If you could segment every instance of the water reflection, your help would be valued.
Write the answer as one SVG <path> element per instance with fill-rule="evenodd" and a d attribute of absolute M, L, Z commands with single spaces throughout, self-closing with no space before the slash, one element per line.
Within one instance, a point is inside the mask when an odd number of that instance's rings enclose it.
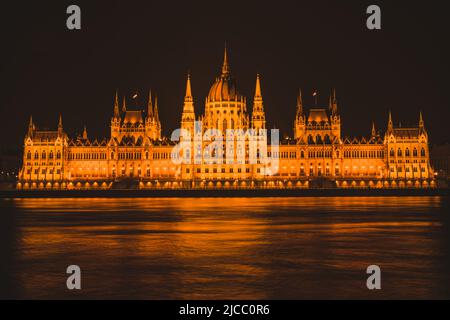
<path fill-rule="evenodd" d="M 15 217 L 11 223 L 15 235 L 3 244 L 11 253 L 6 260 L 9 287 L 2 288 L 5 296 L 45 298 L 146 298 L 203 299 L 226 298 L 259 299 L 274 298 L 398 298 L 449 297 L 447 274 L 449 248 L 446 236 L 447 221 L 443 216 L 444 205 L 441 197 L 365 197 L 311 198 L 246 198 L 76 199 L 17 199 L 1 202 L 2 211 L 8 211 Z M 365 287 L 365 268 L 371 264 L 379 264 L 383 272 L 383 289 L 379 292 L 370 292 Z M 70 292 L 65 289 L 65 268 L 71 264 L 78 264 L 82 269 L 82 292 Z"/>

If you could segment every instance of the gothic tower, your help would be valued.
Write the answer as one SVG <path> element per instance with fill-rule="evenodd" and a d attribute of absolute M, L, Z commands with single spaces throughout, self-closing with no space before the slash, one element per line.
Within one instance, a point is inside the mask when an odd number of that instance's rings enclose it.
<path fill-rule="evenodd" d="M 191 139 L 194 135 L 194 126 L 195 118 L 194 105 L 191 88 L 190 74 L 189 73 L 187 77 L 186 90 L 184 101 L 181 122 L 181 128 L 186 130 L 190 133 Z"/>
<path fill-rule="evenodd" d="M 294 139 L 299 139 L 304 135 L 305 131 L 305 116 L 303 111 L 302 94 L 300 89 L 299 92 L 297 99 L 296 114 L 294 124 Z"/>
<path fill-rule="evenodd" d="M 340 117 L 338 113 L 338 107 L 336 95 L 336 91 L 334 88 L 332 94 L 330 97 L 330 106 L 329 104 L 330 111 L 330 115 L 331 125 L 332 135 L 336 137 L 341 138 L 341 124 Z"/>
<path fill-rule="evenodd" d="M 111 138 L 116 138 L 119 136 L 120 130 L 120 124 L 121 122 L 119 108 L 119 103 L 118 92 L 116 91 L 114 103 L 114 107 L 113 116 L 111 119 Z"/>
<path fill-rule="evenodd" d="M 256 82 L 255 93 L 253 104 L 252 121 L 252 128 L 256 130 L 257 133 L 261 129 L 265 129 L 266 127 L 266 122 L 264 109 L 262 95 L 261 93 L 260 80 L 259 74 L 257 74 Z"/>

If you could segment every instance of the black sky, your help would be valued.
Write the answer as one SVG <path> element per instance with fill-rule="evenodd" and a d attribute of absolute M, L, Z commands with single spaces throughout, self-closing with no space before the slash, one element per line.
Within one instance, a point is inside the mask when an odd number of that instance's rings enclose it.
<path fill-rule="evenodd" d="M 71 135 L 79 133 L 86 124 L 91 137 L 108 136 L 115 89 L 129 96 L 137 89 L 140 93 L 140 106 L 145 106 L 149 87 L 157 92 L 164 134 L 168 134 L 179 125 L 187 70 L 191 72 L 196 114 L 203 112 L 205 97 L 220 69 L 225 40 L 228 46 L 232 73 L 237 79 L 241 92 L 247 95 L 250 109 L 256 73 L 261 73 L 263 95 L 269 127 L 277 126 L 290 134 L 295 110 L 296 93 L 301 86 L 305 103 L 308 108 L 313 102 L 310 92 L 316 88 L 319 92 L 319 104 L 326 105 L 331 88 L 336 87 L 345 135 L 358 136 L 369 134 L 372 120 L 382 129 L 386 127 L 387 113 L 391 108 L 395 124 L 401 122 L 403 126 L 417 123 L 419 110 L 423 110 L 426 125 L 434 144 L 448 140 L 450 95 L 448 91 L 450 64 L 448 9 L 444 2 L 378 1 L 206 1 L 39 1 L 2 4 L 0 70 L 1 146 L 21 144 L 31 113 L 38 127 L 56 127 L 59 112 L 63 115 L 64 128 Z M 379 4 L 382 10 L 382 31 L 368 31 L 365 25 L 368 4 Z M 66 7 L 77 3 L 82 9 L 82 31 L 69 31 L 66 27 Z"/>

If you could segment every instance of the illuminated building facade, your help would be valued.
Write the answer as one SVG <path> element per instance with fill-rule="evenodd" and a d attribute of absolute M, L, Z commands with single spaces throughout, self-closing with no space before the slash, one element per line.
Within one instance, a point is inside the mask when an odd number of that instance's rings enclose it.
<path fill-rule="evenodd" d="M 262 174 L 265 163 L 249 161 L 249 150 L 248 143 L 238 146 L 234 143 L 232 147 L 235 161 L 211 161 L 206 155 L 204 149 L 208 142 L 200 141 L 200 152 L 195 146 L 196 122 L 202 122 L 201 133 L 213 129 L 223 132 L 230 130 L 266 129 L 266 119 L 259 75 L 257 75 L 252 111 L 248 113 L 246 97 L 240 94 L 229 67 L 226 51 L 220 76 L 214 82 L 205 101 L 204 114 L 196 116 L 191 88 L 191 80 L 188 75 L 180 127 L 191 136 L 182 136 L 180 142 L 188 142 L 182 156 L 193 161 L 179 163 L 173 159 L 172 154 L 176 143 L 161 135 L 161 124 L 158 112 L 158 101 L 149 94 L 147 111 L 131 110 L 124 99 L 120 108 L 118 94 L 115 95 L 110 137 L 101 141 L 89 139 L 86 128 L 80 137 L 72 139 L 65 133 L 61 117 L 56 131 L 38 131 L 31 117 L 24 143 L 23 165 L 19 173 L 17 188 L 22 189 L 50 189 L 139 188 L 312 188 L 317 187 L 346 188 L 423 188 L 435 186 L 434 173 L 429 161 L 428 136 L 421 113 L 416 127 L 394 127 L 390 112 L 386 131 L 382 136 L 373 126 L 369 136 L 361 138 L 344 138 L 341 134 L 341 120 L 335 91 L 331 94 L 328 107 L 304 109 L 300 92 L 297 98 L 296 114 L 293 124 L 294 138 L 282 140 L 277 148 L 270 144 L 262 152 L 278 159 L 271 174 Z"/>

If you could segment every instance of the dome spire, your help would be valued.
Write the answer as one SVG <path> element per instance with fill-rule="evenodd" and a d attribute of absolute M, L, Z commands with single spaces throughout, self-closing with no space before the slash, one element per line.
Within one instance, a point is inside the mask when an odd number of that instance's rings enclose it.
<path fill-rule="evenodd" d="M 226 76 L 229 75 L 230 71 L 229 65 L 228 62 L 227 47 L 225 42 L 224 55 L 224 59 L 222 69 L 222 76 Z"/>

